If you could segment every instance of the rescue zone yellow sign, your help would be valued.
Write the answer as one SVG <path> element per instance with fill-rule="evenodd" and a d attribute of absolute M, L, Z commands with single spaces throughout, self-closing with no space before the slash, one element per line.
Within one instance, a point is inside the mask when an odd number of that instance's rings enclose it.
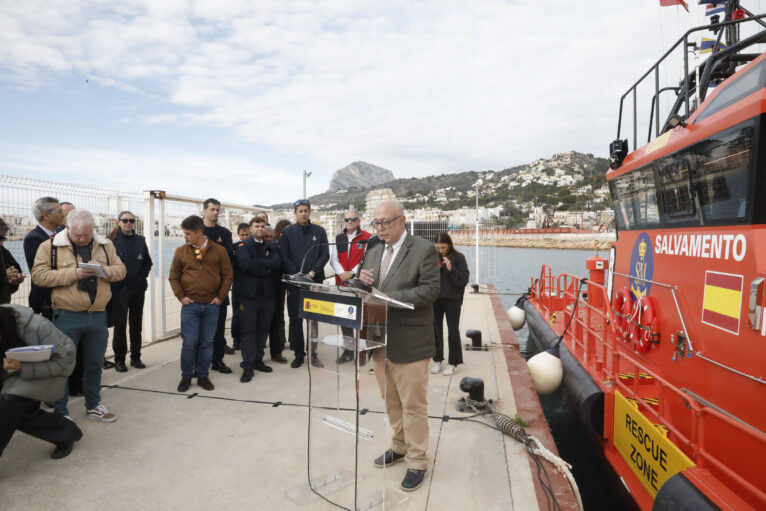
<path fill-rule="evenodd" d="M 695 465 L 682 451 L 666 438 L 665 433 L 639 412 L 637 403 L 626 399 L 619 391 L 615 391 L 614 418 L 614 445 L 618 451 L 653 498 L 665 481 L 677 473 Z"/>

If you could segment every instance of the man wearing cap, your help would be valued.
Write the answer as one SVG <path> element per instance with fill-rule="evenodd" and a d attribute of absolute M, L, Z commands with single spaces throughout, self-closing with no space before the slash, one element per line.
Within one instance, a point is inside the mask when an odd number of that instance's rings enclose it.
<path fill-rule="evenodd" d="M 294 203 L 294 212 L 297 222 L 283 230 L 280 245 L 284 266 L 289 274 L 302 273 L 317 283 L 321 283 L 325 278 L 324 267 L 329 260 L 329 254 L 328 241 L 325 229 L 310 222 L 310 202 L 306 199 L 300 199 Z M 300 290 L 292 285 L 288 290 L 287 300 L 289 319 L 289 336 L 290 348 L 295 352 L 295 358 L 291 364 L 294 369 L 302 366 L 305 356 L 305 343 L 302 322 L 299 316 L 300 306 Z M 322 365 L 312 345 L 311 361 L 314 366 L 321 367 Z"/>

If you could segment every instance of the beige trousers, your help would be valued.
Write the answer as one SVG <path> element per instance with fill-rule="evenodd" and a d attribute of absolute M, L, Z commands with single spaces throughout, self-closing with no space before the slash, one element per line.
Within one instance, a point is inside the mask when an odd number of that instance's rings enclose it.
<path fill-rule="evenodd" d="M 428 368 L 429 358 L 410 363 L 398 364 L 385 360 L 383 348 L 373 354 L 373 362 L 377 381 L 383 396 L 383 376 L 385 370 L 385 400 L 388 417 L 394 432 L 390 447 L 395 453 L 406 455 L 407 468 L 421 470 L 427 469 L 429 461 L 427 454 L 429 439 L 429 429 L 427 413 L 427 400 L 429 373 Z"/>

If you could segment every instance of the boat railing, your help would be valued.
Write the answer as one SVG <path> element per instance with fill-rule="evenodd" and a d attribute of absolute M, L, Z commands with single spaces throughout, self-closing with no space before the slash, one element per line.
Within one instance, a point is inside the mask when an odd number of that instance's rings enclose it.
<path fill-rule="evenodd" d="M 733 33 L 739 30 L 740 25 L 747 22 L 754 22 L 766 28 L 766 14 L 756 15 L 747 11 L 748 17 L 697 27 L 690 29 L 681 37 L 621 96 L 618 116 L 617 139 L 621 138 L 623 114 L 626 100 L 631 97 L 632 109 L 632 143 L 634 152 L 638 146 L 638 87 L 649 77 L 653 77 L 651 106 L 647 142 L 652 139 L 652 125 L 655 138 L 670 128 L 669 122 L 672 116 L 679 115 L 683 106 L 683 119 L 687 119 L 704 100 L 712 80 L 720 80 L 727 76 L 719 76 L 720 73 L 733 74 L 733 69 L 722 70 L 721 62 L 745 63 L 761 54 L 757 53 L 751 55 L 739 54 L 747 47 L 764 42 L 766 31 L 762 31 L 741 41 L 721 41 L 721 36 L 725 33 Z M 717 29 L 718 35 L 713 52 L 700 66 L 698 72 L 690 67 L 688 48 L 695 48 L 695 43 L 691 38 L 699 32 Z M 660 65 L 671 55 L 678 51 L 683 53 L 683 76 L 678 87 L 660 87 Z M 667 115 L 664 122 L 660 122 L 659 96 L 663 91 L 676 91 L 677 98 Z M 690 101 L 692 97 L 696 97 L 696 105 Z M 728 46 L 723 46 L 721 42 L 726 42 Z"/>
<path fill-rule="evenodd" d="M 606 288 L 602 285 L 587 280 L 587 299 L 580 291 L 579 282 L 583 279 L 571 274 L 553 275 L 549 266 L 543 265 L 540 278 L 532 281 L 532 297 L 549 321 L 569 326 L 563 337 L 564 344 L 602 386 L 619 391 L 626 397 L 636 402 L 642 413 L 654 423 L 665 428 L 669 438 L 700 468 L 709 467 L 722 474 L 762 507 L 766 509 L 766 493 L 733 470 L 709 449 L 721 440 L 716 436 L 721 424 L 730 429 L 731 433 L 749 439 L 749 445 L 760 445 L 760 451 L 766 450 L 766 434 L 710 407 L 699 403 L 688 393 L 669 382 L 631 352 L 620 345 L 625 344 L 615 327 L 614 316 Z M 671 411 L 670 400 L 680 400 L 688 411 L 688 431 L 677 428 L 678 419 L 671 416 L 677 413 L 677 408 Z M 643 373 L 650 377 L 656 391 L 656 405 L 646 401 L 639 375 Z M 614 394 L 606 391 L 604 409 L 614 408 Z M 613 437 L 613 423 L 604 423 L 604 440 Z M 620 379 L 620 372 L 636 375 L 630 379 Z M 556 319 L 555 314 L 564 314 Z"/>

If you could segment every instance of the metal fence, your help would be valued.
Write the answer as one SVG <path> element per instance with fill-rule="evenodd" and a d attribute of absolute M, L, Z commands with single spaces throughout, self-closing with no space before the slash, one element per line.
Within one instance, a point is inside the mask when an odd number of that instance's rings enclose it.
<path fill-rule="evenodd" d="M 162 191 L 145 191 L 143 195 L 143 216 L 146 220 L 146 224 L 155 228 L 146 230 L 145 234 L 152 259 L 155 265 L 153 275 L 150 279 L 147 299 L 149 306 L 145 308 L 144 327 L 144 336 L 153 340 L 165 338 L 177 334 L 180 330 L 180 319 L 181 305 L 173 293 L 168 280 L 171 262 L 176 249 L 184 244 L 183 234 L 180 225 L 183 219 L 191 215 L 202 215 L 204 199 L 170 195 Z M 235 241 L 238 223 L 248 223 L 253 216 L 262 209 L 243 205 L 221 202 L 221 213 L 218 223 L 231 230 Z"/>
<path fill-rule="evenodd" d="M 20 264 L 24 274 L 29 275 L 30 271 L 24 256 L 23 239 L 37 224 L 32 212 L 33 204 L 39 197 L 49 196 L 57 198 L 61 202 L 70 202 L 78 208 L 86 209 L 93 213 L 96 220 L 95 231 L 106 236 L 115 228 L 119 213 L 126 210 L 131 211 L 137 217 L 136 232 L 145 236 L 154 265 L 153 271 L 150 275 L 143 321 L 143 334 L 145 342 L 172 336 L 180 330 L 180 304 L 173 294 L 167 279 L 174 250 L 184 243 L 179 223 L 187 216 L 202 213 L 203 199 L 167 195 L 159 191 L 131 192 L 5 175 L 0 175 L 0 217 L 11 227 L 7 239 L 3 244 Z M 222 201 L 222 209 L 219 223 L 236 233 L 236 227 L 241 222 L 248 222 L 255 213 L 262 210 L 243 205 L 229 204 Z M 27 306 L 32 279 L 27 278 L 12 296 L 12 302 Z"/>

